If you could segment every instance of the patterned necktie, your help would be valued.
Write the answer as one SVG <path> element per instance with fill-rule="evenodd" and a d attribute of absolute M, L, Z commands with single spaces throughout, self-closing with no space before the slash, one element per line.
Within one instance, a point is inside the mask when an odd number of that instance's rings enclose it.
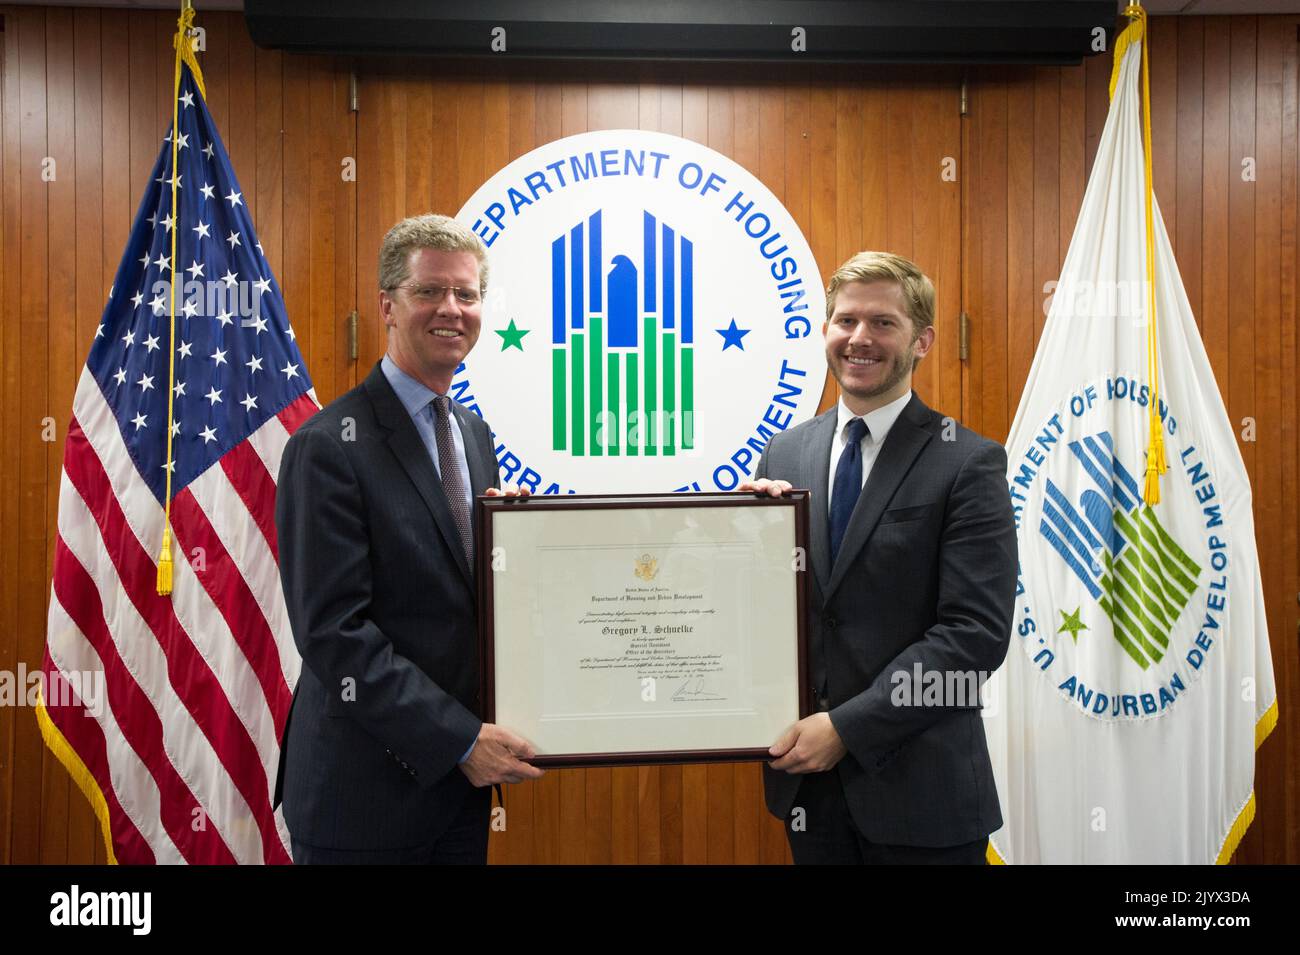
<path fill-rule="evenodd" d="M 861 442 L 863 437 L 869 433 L 865 421 L 861 418 L 852 418 L 845 427 L 845 445 L 837 466 L 830 505 L 829 521 L 831 561 L 835 562 L 852 514 L 862 489 L 862 465 Z"/>
<path fill-rule="evenodd" d="M 449 397 L 445 395 L 433 398 L 435 434 L 438 452 L 438 462 L 443 488 L 457 528 L 469 567 L 473 568 L 473 541 L 464 485 L 456 456 L 456 450 L 449 417 Z"/>

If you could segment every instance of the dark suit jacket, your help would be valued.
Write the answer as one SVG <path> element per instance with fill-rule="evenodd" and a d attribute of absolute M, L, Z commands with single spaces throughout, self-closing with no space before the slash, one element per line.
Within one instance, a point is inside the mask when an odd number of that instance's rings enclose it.
<path fill-rule="evenodd" d="M 285 447 L 279 478 L 276 513 L 281 577 L 291 625 L 304 664 L 283 737 L 276 798 L 282 795 L 286 822 L 295 839 L 319 847 L 341 849 L 395 849 L 427 844 L 448 824 L 471 787 L 457 764 L 480 731 L 479 660 L 474 584 L 438 474 L 412 420 L 377 364 L 363 383 L 323 409 L 296 432 Z M 498 485 L 488 425 L 453 401 L 452 406 L 463 433 L 472 492 Z"/>
<path fill-rule="evenodd" d="M 936 705 L 896 705 L 901 694 L 910 704 L 916 664 L 926 673 L 994 671 L 1004 659 L 1009 643 L 1017 568 L 1015 527 L 1005 478 L 1006 459 L 1003 447 L 951 422 L 947 441 L 944 420 L 914 394 L 885 438 L 854 511 L 835 564 L 830 563 L 826 494 L 831 446 L 837 423 L 836 408 L 771 440 L 755 474 L 811 489 L 811 575 L 808 625 L 810 676 L 849 752 L 836 767 L 855 826 L 870 841 L 883 844 L 940 847 L 975 841 L 1000 827 L 1001 819 L 977 698 L 950 693 Z M 802 777 L 764 768 L 768 809 L 783 819 L 792 811 Z"/>

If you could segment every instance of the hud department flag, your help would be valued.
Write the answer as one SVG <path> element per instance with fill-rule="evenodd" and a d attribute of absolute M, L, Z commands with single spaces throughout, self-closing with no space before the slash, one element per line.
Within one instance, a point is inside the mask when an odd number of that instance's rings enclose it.
<path fill-rule="evenodd" d="M 990 682 L 986 726 L 1005 823 L 992 837 L 990 855 L 1008 863 L 1206 863 L 1228 859 L 1253 817 L 1254 750 L 1276 723 L 1277 711 L 1247 474 L 1187 300 L 1158 210 L 1154 211 L 1155 291 L 1159 364 L 1157 414 L 1168 465 L 1154 506 L 1143 500 L 1153 388 L 1147 371 L 1148 301 L 1144 159 L 1139 88 L 1143 24 L 1139 19 L 1118 40 L 1110 112 L 1044 332 L 1008 439 L 1008 483 L 1017 523 L 1020 564 L 1013 644 L 1005 664 Z"/>

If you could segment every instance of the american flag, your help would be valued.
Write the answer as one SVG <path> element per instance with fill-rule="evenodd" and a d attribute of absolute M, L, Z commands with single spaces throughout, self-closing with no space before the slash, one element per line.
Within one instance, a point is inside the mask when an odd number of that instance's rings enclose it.
<path fill-rule="evenodd" d="M 202 81 L 187 65 L 182 68 L 177 126 L 163 142 L 76 391 L 65 449 L 39 722 L 47 743 L 66 765 L 97 811 L 114 861 L 125 863 L 288 863 L 288 830 L 271 804 L 281 735 L 300 668 L 280 588 L 274 518 L 276 479 L 283 448 L 292 432 L 318 408 L 276 281 L 261 250 L 241 189 L 202 95 Z M 169 282 L 176 277 L 172 502 L 174 581 L 171 596 L 158 596 L 155 576 L 165 520 L 170 328 Z M 177 215 L 171 209 L 173 132 L 177 137 Z M 170 262 L 172 230 L 176 230 L 176 262 Z"/>

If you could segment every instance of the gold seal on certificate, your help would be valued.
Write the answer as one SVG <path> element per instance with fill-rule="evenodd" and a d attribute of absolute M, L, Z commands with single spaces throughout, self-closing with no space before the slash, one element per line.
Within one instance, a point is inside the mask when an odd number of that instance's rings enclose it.
<path fill-rule="evenodd" d="M 479 566 L 485 718 L 519 732 L 536 746 L 539 766 L 767 759 L 767 749 L 790 724 L 807 714 L 803 620 L 807 491 L 778 498 L 727 494 L 481 498 Z"/>

